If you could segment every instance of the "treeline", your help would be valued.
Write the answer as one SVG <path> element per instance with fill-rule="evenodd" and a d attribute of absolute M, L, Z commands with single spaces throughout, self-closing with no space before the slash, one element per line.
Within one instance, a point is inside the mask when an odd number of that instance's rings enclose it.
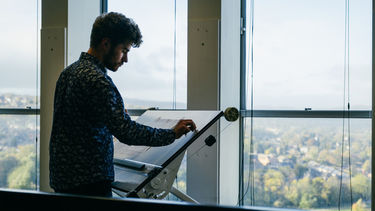
<path fill-rule="evenodd" d="M 247 193 L 243 204 L 251 204 L 251 188 L 249 185 L 254 184 L 254 196 L 255 205 L 260 206 L 294 208 L 299 208 L 303 209 L 337 207 L 339 203 L 339 197 L 341 197 L 341 206 L 350 206 L 351 196 L 354 203 L 360 201 L 365 208 L 365 202 L 369 203 L 371 199 L 371 181 L 369 178 L 359 174 L 352 178 L 352 193 L 350 193 L 350 183 L 344 181 L 340 186 L 340 179 L 334 176 L 325 179 L 321 177 L 317 177 L 313 178 L 307 175 L 302 178 L 298 179 L 293 169 L 287 167 L 283 167 L 278 170 L 274 169 L 262 170 L 256 170 L 255 172 L 253 181 L 249 181 L 249 178 L 245 178 L 244 182 Z M 247 175 L 249 172 L 245 172 Z"/>
<path fill-rule="evenodd" d="M 28 145 L 20 145 L 17 147 L 9 148 L 6 150 L 0 151 L 0 188 L 23 189 L 36 189 L 36 169 L 37 171 L 36 162 L 35 145 L 30 144 Z"/>
<path fill-rule="evenodd" d="M 371 121 L 353 121 L 349 137 L 347 132 L 342 130 L 342 120 L 280 119 L 274 120 L 268 119 L 263 121 L 259 120 L 254 121 L 253 135 L 249 134 L 249 127 L 245 132 L 244 151 L 245 171 L 243 177 L 245 191 L 248 190 L 244 199 L 244 204 L 250 204 L 254 202 L 257 206 L 279 207 L 309 209 L 320 208 L 337 208 L 339 204 L 343 207 L 353 206 L 356 210 L 369 210 L 371 199 Z M 351 162 L 349 173 L 349 157 Z M 250 175 L 251 170 L 255 170 Z M 343 168 L 341 173 L 341 164 Z"/>
<path fill-rule="evenodd" d="M 37 173 L 36 152 L 37 142 L 36 137 L 39 132 L 36 125 L 36 115 L 7 115 L 0 118 L 0 188 L 25 189 L 37 189 Z"/>

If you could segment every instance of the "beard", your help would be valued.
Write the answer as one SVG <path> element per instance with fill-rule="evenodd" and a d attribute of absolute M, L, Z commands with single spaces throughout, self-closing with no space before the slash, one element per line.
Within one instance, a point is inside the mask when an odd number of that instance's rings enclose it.
<path fill-rule="evenodd" d="M 114 48 L 112 47 L 111 47 L 108 54 L 104 55 L 103 59 L 103 63 L 106 68 L 114 72 L 116 72 L 121 65 L 122 64 L 116 63 L 115 58 Z"/>

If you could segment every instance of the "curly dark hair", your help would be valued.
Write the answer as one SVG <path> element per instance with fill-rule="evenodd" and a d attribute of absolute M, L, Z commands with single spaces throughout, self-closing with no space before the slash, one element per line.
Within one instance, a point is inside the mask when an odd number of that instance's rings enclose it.
<path fill-rule="evenodd" d="M 101 42 L 103 38 L 110 38 L 111 45 L 115 46 L 121 43 L 130 42 L 133 47 L 139 47 L 142 42 L 142 35 L 138 26 L 133 20 L 120 13 L 114 12 L 103 14 L 97 17 L 93 25 L 91 33 L 90 42 L 90 47 L 95 48 Z"/>

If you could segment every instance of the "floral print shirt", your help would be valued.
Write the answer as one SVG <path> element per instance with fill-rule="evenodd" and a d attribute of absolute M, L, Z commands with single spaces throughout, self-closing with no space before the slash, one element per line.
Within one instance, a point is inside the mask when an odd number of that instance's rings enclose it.
<path fill-rule="evenodd" d="M 50 186 L 54 189 L 62 190 L 73 188 L 79 185 L 89 184 L 105 180 L 114 181 L 113 150 L 113 135 L 121 142 L 130 145 L 161 146 L 171 144 L 175 139 L 175 132 L 171 129 L 163 129 L 153 128 L 133 122 L 130 117 L 125 111 L 123 100 L 118 90 L 112 80 L 107 74 L 107 70 L 99 60 L 90 54 L 82 52 L 79 60 L 64 69 L 57 82 L 54 99 L 54 107 L 52 131 L 50 141 L 50 160 L 49 164 L 50 170 Z"/>

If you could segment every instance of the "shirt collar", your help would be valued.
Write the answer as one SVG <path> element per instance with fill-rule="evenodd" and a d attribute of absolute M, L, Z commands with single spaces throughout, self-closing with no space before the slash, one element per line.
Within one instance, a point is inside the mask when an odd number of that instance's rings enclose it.
<path fill-rule="evenodd" d="M 94 56 L 88 53 L 84 52 L 82 52 L 79 59 L 82 60 L 87 60 L 98 66 L 100 70 L 102 70 L 106 75 L 107 71 L 107 70 L 102 62 Z"/>

